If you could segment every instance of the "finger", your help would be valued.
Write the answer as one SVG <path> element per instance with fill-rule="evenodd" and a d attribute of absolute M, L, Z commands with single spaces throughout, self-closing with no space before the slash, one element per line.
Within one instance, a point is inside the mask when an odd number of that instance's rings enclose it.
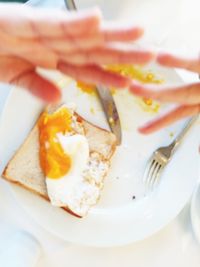
<path fill-rule="evenodd" d="M 96 33 L 94 34 L 87 34 L 80 36 L 76 37 L 70 36 L 66 36 L 63 38 L 45 38 L 41 39 L 42 44 L 59 54 L 61 53 L 63 54 L 81 51 L 85 50 L 89 50 L 94 48 L 102 46 L 104 43 L 103 37 L 100 33 Z"/>
<path fill-rule="evenodd" d="M 0 47 L 0 52 L 10 54 L 16 56 L 21 57 L 26 60 L 27 60 L 36 66 L 47 68 L 56 68 L 58 58 L 56 53 L 66 52 L 71 52 L 72 48 L 76 50 L 81 48 L 90 46 L 99 44 L 103 39 L 98 35 L 94 35 L 98 38 L 89 39 L 87 40 L 88 35 L 82 38 L 82 40 L 70 37 L 66 40 L 61 39 L 55 40 L 57 39 L 49 39 L 51 38 L 40 40 L 40 41 L 35 39 L 21 38 L 15 36 L 11 36 L 6 33 L 0 31 L 0 40 L 1 38 Z M 77 48 L 78 45 L 80 48 Z M 81 44 L 83 40 L 83 44 Z"/>
<path fill-rule="evenodd" d="M 158 63 L 164 66 L 171 67 L 181 68 L 196 72 L 200 74 L 200 56 L 199 58 L 191 59 L 186 59 L 176 56 L 174 56 L 170 54 L 163 53 L 158 55 L 157 60 Z"/>
<path fill-rule="evenodd" d="M 37 97 L 46 102 L 51 103 L 56 103 L 60 100 L 61 96 L 61 93 L 57 86 L 51 82 L 46 79 L 42 77 L 33 70 L 31 71 L 25 72 L 20 75 L 15 77 L 10 83 L 15 85 L 19 87 L 27 89 L 31 94 Z"/>
<path fill-rule="evenodd" d="M 148 85 L 144 85 L 134 82 L 133 81 L 130 87 L 130 91 L 134 94 L 140 96 L 151 98 L 162 101 L 169 102 L 175 102 L 183 104 L 195 104 L 200 103 L 200 83 L 195 83 L 181 86 L 168 88 L 164 87 L 156 86 L 158 87 Z"/>
<path fill-rule="evenodd" d="M 154 57 L 154 56 L 153 52 L 147 51 L 137 50 L 132 48 L 118 47 L 108 45 L 101 48 L 97 48 L 89 51 L 83 51 L 75 52 L 68 54 L 64 55 L 60 55 L 62 59 L 63 60 L 72 64 L 84 65 L 85 64 L 146 64 L 150 62 Z"/>
<path fill-rule="evenodd" d="M 93 36 L 90 34 L 79 38 L 67 37 L 69 38 L 64 40 L 62 39 L 56 40 L 44 39 L 42 45 L 41 40 L 24 38 L 14 37 L 0 31 L 0 38 L 2 42 L 0 44 L 0 51 L 10 53 L 13 55 L 21 56 L 32 63 L 39 66 L 49 68 L 55 68 L 57 61 L 57 57 L 56 53 L 70 52 L 70 54 L 65 55 L 67 57 L 69 62 L 77 64 L 94 63 L 102 64 L 117 63 L 130 63 L 143 64 L 148 62 L 152 59 L 153 55 L 151 52 L 139 51 L 137 50 L 121 48 L 122 47 L 117 48 L 112 46 L 107 46 L 100 48 L 93 49 L 92 51 L 78 51 L 71 53 L 72 49 L 89 49 L 90 47 L 102 45 L 103 40 L 101 34 L 96 34 Z M 45 47 L 44 44 L 49 47 L 50 48 Z M 62 55 L 62 59 L 65 58 Z"/>
<path fill-rule="evenodd" d="M 94 84 L 109 86 L 113 86 L 119 88 L 123 88 L 129 86 L 130 82 L 131 81 L 127 78 L 119 74 L 108 71 L 98 66 L 94 65 L 78 66 L 62 62 L 58 64 L 58 69 L 65 74 L 70 76 L 74 79 L 83 81 L 87 83 Z"/>
<path fill-rule="evenodd" d="M 1 5 L 0 14 L 0 29 L 3 29 L 4 31 L 13 35 L 24 37 L 33 38 L 40 36 L 53 37 L 61 37 L 67 34 L 73 35 L 72 36 L 89 32 L 95 32 L 99 28 L 100 20 L 101 15 L 99 10 L 95 8 L 96 9 L 82 10 L 84 11 L 68 12 L 63 10 L 53 9 L 42 9 L 29 7 L 16 4 L 14 5 L 5 4 Z"/>
<path fill-rule="evenodd" d="M 3 55 L 5 56 L 0 55 L 0 80 L 1 82 L 10 83 L 11 80 L 25 72 L 30 71 L 34 70 L 34 66 L 28 62 L 16 57 L 7 56 Z"/>
<path fill-rule="evenodd" d="M 56 53 L 49 51 L 46 50 L 43 54 L 43 51 L 39 51 L 36 53 L 33 51 L 32 53 L 28 52 L 21 54 L 19 54 L 20 57 L 31 63 L 36 67 L 40 67 L 44 68 L 51 69 L 55 70 L 57 66 L 58 58 L 58 57 L 56 54 Z M 15 55 L 18 56 L 18 54 Z"/>
<path fill-rule="evenodd" d="M 2 56 L 0 56 L 0 81 L 3 82 L 11 84 L 28 89 L 31 93 L 38 97 L 47 102 L 57 102 L 60 98 L 60 92 L 58 88 L 52 83 L 38 75 L 35 71 L 35 67 L 31 64 L 28 62 L 16 57 Z"/>
<path fill-rule="evenodd" d="M 108 42 L 120 41 L 121 42 L 133 41 L 137 40 L 142 36 L 144 32 L 143 28 L 139 27 L 130 26 L 126 26 L 110 25 L 109 24 L 107 25 L 102 26 L 101 32 L 103 35 L 103 39 Z"/>
<path fill-rule="evenodd" d="M 55 68 L 57 64 L 57 57 L 55 53 L 49 49 L 45 48 L 38 40 L 32 39 L 14 37 L 0 31 L 0 40 L 1 38 L 0 47 L 0 53 L 9 54 L 15 56 L 21 57 L 27 60 L 35 65 L 42 67 L 51 68 Z"/>
<path fill-rule="evenodd" d="M 159 130 L 179 120 L 189 116 L 192 116 L 199 113 L 200 111 L 200 104 L 196 104 L 198 105 L 185 106 L 181 106 L 166 114 L 161 116 L 161 117 L 154 120 L 139 128 L 139 132 L 143 134 L 149 134 Z"/>
<path fill-rule="evenodd" d="M 143 33 L 143 29 L 142 29 L 138 27 L 126 27 L 122 28 L 107 28 L 102 30 L 102 31 L 94 33 L 87 33 L 83 35 L 76 36 L 67 36 L 67 35 L 63 38 L 57 39 L 59 38 L 45 38 L 41 39 L 44 44 L 49 47 L 57 51 L 58 52 L 63 52 L 63 53 L 81 50 L 88 50 L 93 48 L 97 48 L 104 45 L 107 42 L 112 42 L 117 41 L 124 42 L 136 40 L 141 37 Z"/>
<path fill-rule="evenodd" d="M 70 12 L 59 10 L 47 10 L 44 15 L 44 10 L 37 9 L 36 16 L 32 16 L 31 21 L 33 29 L 34 27 L 35 32 L 42 36 L 56 37 L 65 35 L 69 35 L 73 36 L 82 35 L 88 33 L 92 33 L 97 32 L 99 28 L 101 15 L 99 10 L 95 8 L 95 9 L 86 10 L 78 11 L 70 11 Z"/>
<path fill-rule="evenodd" d="M 22 7 L 18 5 L 5 5 L 0 11 L 0 28 L 10 34 L 19 36 L 24 37 L 36 37 L 40 36 L 57 37 L 69 34 L 72 36 L 76 36 L 80 34 L 92 33 L 96 31 L 99 27 L 101 14 L 98 9 L 93 9 L 81 11 L 71 12 L 63 11 L 65 10 L 38 9 L 27 7 Z M 107 24 L 102 27 L 102 34 L 105 40 L 112 41 L 132 41 L 137 39 L 142 36 L 144 30 L 139 27 L 125 26 L 123 27 L 115 25 L 115 26 Z"/>
<path fill-rule="evenodd" d="M 2 31 L 0 31 L 0 38 L 1 40 L 0 45 L 0 49 L 1 53 L 3 51 L 14 53 L 18 53 L 37 49 L 38 51 L 41 47 L 42 48 L 40 43 L 35 39 L 31 39 L 14 37 Z"/>

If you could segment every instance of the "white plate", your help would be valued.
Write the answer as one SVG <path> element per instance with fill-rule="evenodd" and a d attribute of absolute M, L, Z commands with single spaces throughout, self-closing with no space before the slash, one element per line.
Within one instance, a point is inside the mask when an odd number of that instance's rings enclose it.
<path fill-rule="evenodd" d="M 200 245 L 200 183 L 198 183 L 198 185 L 193 195 L 191 203 L 191 219 L 194 232 L 196 238 Z"/>
<path fill-rule="evenodd" d="M 100 202 L 91 210 L 86 218 L 82 219 L 75 218 L 61 209 L 53 207 L 46 201 L 16 186 L 11 185 L 14 193 L 18 201 L 35 220 L 46 229 L 63 239 L 72 242 L 95 246 L 118 246 L 144 239 L 159 230 L 171 221 L 180 211 L 190 197 L 197 179 L 198 157 L 197 145 L 198 147 L 197 124 L 193 127 L 180 148 L 164 171 L 161 184 L 153 194 L 144 197 L 144 190 L 142 182 L 142 176 L 147 160 L 155 149 L 172 141 L 171 132 L 177 134 L 182 128 L 184 121 L 180 122 L 169 128 L 149 136 L 143 136 L 137 133 L 136 128 L 143 122 L 155 116 L 142 110 L 135 98 L 128 95 L 126 91 L 115 94 L 115 98 L 119 111 L 123 128 L 123 143 L 117 150 L 113 158 L 111 170 L 107 178 Z M 0 128 L 0 153 L 1 157 L 0 168 L 0 173 L 11 157 L 26 137 L 42 109 L 42 104 L 23 90 L 15 89 L 11 93 L 2 117 Z M 52 73 L 52 77 L 62 85 L 64 96 L 64 100 L 77 102 L 78 112 L 87 119 L 102 127 L 106 127 L 106 122 L 98 102 L 95 97 L 82 93 L 76 88 L 75 84 Z M 175 72 L 158 68 L 154 70 L 167 81 L 174 82 L 181 81 Z M 137 199 L 132 199 L 134 195 Z"/>

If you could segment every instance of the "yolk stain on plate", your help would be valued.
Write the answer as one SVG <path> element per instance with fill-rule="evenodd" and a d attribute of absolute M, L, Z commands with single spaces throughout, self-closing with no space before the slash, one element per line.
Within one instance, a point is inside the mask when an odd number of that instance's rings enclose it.
<path fill-rule="evenodd" d="M 161 79 L 156 78 L 155 74 L 150 71 L 143 70 L 142 68 L 136 66 L 130 65 L 111 65 L 107 66 L 107 69 L 114 72 L 119 73 L 123 75 L 136 80 L 142 83 L 148 83 L 159 84 L 163 83 L 163 80 Z M 146 111 L 154 112 L 158 112 L 160 107 L 159 103 L 149 98 L 142 98 L 139 102 L 140 106 Z M 92 95 L 96 94 L 95 87 L 95 85 L 84 83 L 86 82 L 78 81 L 77 86 L 82 92 L 87 93 Z M 110 88 L 112 94 L 114 95 L 116 91 L 116 89 L 114 88 Z"/>
<path fill-rule="evenodd" d="M 64 133 L 71 131 L 71 119 L 72 115 L 65 106 L 55 113 L 51 114 L 44 112 L 41 116 L 38 123 L 39 133 L 39 137 L 40 149 L 39 153 L 40 159 L 40 164 L 42 169 L 44 173 L 48 178 L 57 179 L 67 174 L 71 166 L 71 160 L 69 156 L 65 153 L 57 138 L 57 134 L 60 133 L 66 134 Z"/>
<path fill-rule="evenodd" d="M 89 94 L 96 94 L 96 89 L 95 85 L 89 84 L 81 81 L 77 81 L 77 86 L 80 90 L 81 88 L 81 91 Z"/>

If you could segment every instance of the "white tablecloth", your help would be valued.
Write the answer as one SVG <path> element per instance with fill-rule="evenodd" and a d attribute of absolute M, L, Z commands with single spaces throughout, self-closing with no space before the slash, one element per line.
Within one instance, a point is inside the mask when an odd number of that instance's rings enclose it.
<path fill-rule="evenodd" d="M 84 247 L 64 242 L 56 238 L 36 224 L 32 218 L 26 214 L 14 198 L 6 182 L 2 181 L 0 183 L 0 250 L 4 245 L 5 240 L 18 228 L 26 230 L 36 237 L 42 245 L 43 249 L 42 257 L 36 267 L 56 267 L 54 266 L 64 267 L 68 266 L 73 267 L 80 267 L 84 266 L 93 267 L 100 267 L 105 266 L 114 267 L 118 266 L 133 267 L 133 266 L 140 267 L 180 267 L 200 267 L 200 247 L 195 240 L 191 227 L 190 216 L 190 204 L 188 203 L 180 215 L 165 228 L 153 236 L 143 241 L 130 245 L 118 248 L 112 248 L 106 249 L 100 248 Z M 3 84 L 0 88 L 0 114 L 9 90 Z M 43 1 L 35 0 L 34 2 L 41 2 L 46 5 L 47 3 L 52 6 L 62 5 L 62 1 Z M 163 40 L 154 38 L 154 42 L 167 44 L 164 40 L 166 36 L 163 35 Z M 139 0 L 149 7 L 149 2 L 155 2 L 155 0 Z M 79 3 L 88 5 L 95 2 L 87 0 Z M 174 37 L 175 30 L 169 34 Z M 103 1 L 95 1 L 100 4 Z M 125 5 L 126 1 L 120 1 Z M 144 13 L 148 12 L 144 8 Z M 187 1 L 191 4 L 193 1 Z M 59 225 L 54 226 L 59 228 Z M 139 2 L 135 0 L 135 3 Z M 193 20 L 195 19 L 190 16 Z M 171 46 L 170 41 L 168 42 Z"/>

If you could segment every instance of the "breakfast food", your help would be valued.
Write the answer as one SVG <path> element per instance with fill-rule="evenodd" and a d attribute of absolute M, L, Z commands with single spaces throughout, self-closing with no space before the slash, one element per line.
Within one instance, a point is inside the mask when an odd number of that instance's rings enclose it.
<path fill-rule="evenodd" d="M 93 125 L 82 118 L 76 113 L 74 107 L 64 105 L 55 111 L 49 110 L 42 113 L 38 121 L 24 143 L 8 164 L 2 176 L 7 180 L 18 184 L 50 201 L 52 205 L 63 208 L 73 214 L 79 217 L 85 216 L 91 207 L 97 203 L 103 184 L 104 179 L 108 173 L 110 165 L 110 160 L 116 148 L 116 138 L 112 133 Z"/>

